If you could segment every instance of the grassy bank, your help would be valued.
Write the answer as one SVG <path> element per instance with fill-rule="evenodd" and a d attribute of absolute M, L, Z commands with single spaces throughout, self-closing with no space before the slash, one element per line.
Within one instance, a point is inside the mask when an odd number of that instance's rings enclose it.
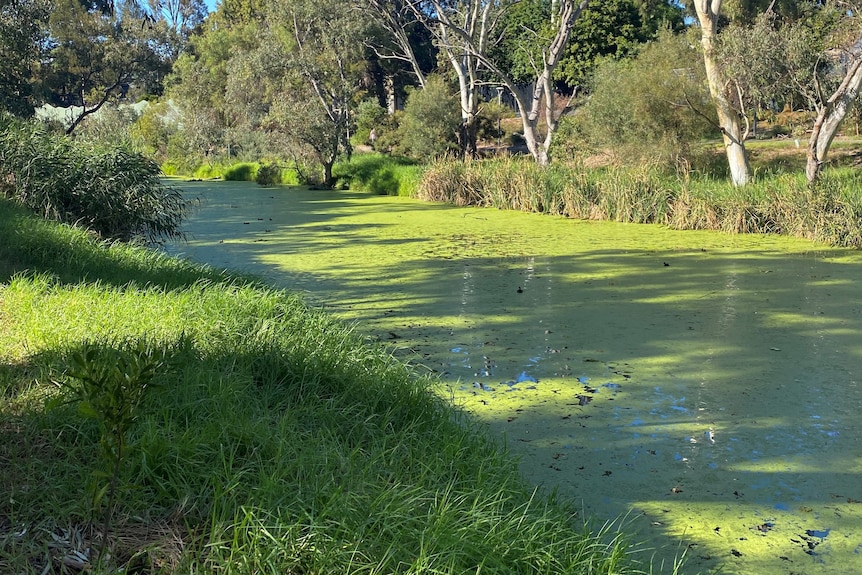
<path fill-rule="evenodd" d="M 801 173 L 764 175 L 745 187 L 737 188 L 726 182 L 700 177 L 684 177 L 652 167 L 608 167 L 587 169 L 581 166 L 556 164 L 543 168 L 523 159 L 504 158 L 475 162 L 441 161 L 426 169 L 418 188 L 418 197 L 426 200 L 545 213 L 573 218 L 661 224 L 678 229 L 702 229 L 738 233 L 775 233 L 807 238 L 837 246 L 862 247 L 862 195 L 858 191 L 862 182 L 857 170 L 850 168 L 829 170 L 815 188 L 810 187 Z"/>
<path fill-rule="evenodd" d="M 104 244 L 85 232 L 38 219 L 0 200 L 0 435 L 0 573 L 60 573 L 63 565 L 96 567 L 93 572 L 114 573 L 119 565 L 138 573 L 633 573 L 624 543 L 614 532 L 590 533 L 575 511 L 524 486 L 510 457 L 469 421 L 427 390 L 431 381 L 413 376 L 404 365 L 293 295 L 243 278 L 200 268 L 125 244 Z M 73 358 L 83 357 L 110 375 L 116 366 L 87 355 L 87 342 L 102 349 L 127 350 L 137 342 L 164 355 L 138 405 L 130 408 L 123 437 L 126 445 L 116 469 L 116 503 L 94 495 L 111 486 L 105 421 L 93 417 L 93 404 L 70 401 L 85 384 Z M 112 518 L 103 554 L 103 516 Z M 123 386 L 124 393 L 139 380 L 132 377 Z"/>

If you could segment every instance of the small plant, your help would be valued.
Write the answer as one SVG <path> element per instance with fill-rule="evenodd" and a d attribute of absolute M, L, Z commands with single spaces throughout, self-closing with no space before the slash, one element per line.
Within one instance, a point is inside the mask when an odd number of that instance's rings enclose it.
<path fill-rule="evenodd" d="M 133 343 L 129 341 L 118 346 L 88 342 L 69 356 L 69 365 L 65 373 L 72 380 L 59 384 L 72 392 L 71 402 L 76 402 L 79 414 L 87 418 L 97 420 L 100 428 L 100 452 L 104 466 L 94 472 L 95 484 L 92 504 L 94 512 L 99 508 L 106 494 L 107 500 L 104 511 L 101 548 L 98 557 L 103 557 L 108 538 L 113 507 L 118 488 L 121 468 L 128 449 L 128 433 L 138 416 L 139 407 L 157 372 L 165 364 L 165 354 L 163 349 L 142 340 Z"/>

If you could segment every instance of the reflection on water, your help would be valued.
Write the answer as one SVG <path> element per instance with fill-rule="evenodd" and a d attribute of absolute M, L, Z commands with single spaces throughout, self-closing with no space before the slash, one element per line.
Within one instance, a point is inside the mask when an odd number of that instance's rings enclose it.
<path fill-rule="evenodd" d="M 398 356 L 442 377 L 440 391 L 484 421 L 519 457 L 527 480 L 559 490 L 601 522 L 625 514 L 638 539 L 661 560 L 686 550 L 691 571 L 721 568 L 724 574 L 862 573 L 862 449 L 858 445 L 862 399 L 858 385 L 862 355 L 862 309 L 855 287 L 862 278 L 862 255 L 792 240 L 665 230 L 657 227 L 577 222 L 491 210 L 457 209 L 396 199 L 223 184 L 189 186 L 204 198 L 201 208 L 188 223 L 191 243 L 168 248 L 214 265 L 259 273 L 288 288 L 306 291 L 310 300 L 360 324 L 358 328 L 390 345 Z"/>

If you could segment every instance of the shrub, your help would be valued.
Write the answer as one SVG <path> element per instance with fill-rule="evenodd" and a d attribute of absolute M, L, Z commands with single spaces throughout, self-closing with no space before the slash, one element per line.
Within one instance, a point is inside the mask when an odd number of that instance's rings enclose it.
<path fill-rule="evenodd" d="M 261 165 L 257 172 L 256 180 L 259 185 L 264 186 L 274 186 L 282 183 L 282 170 L 278 165 L 270 163 Z"/>
<path fill-rule="evenodd" d="M 372 130 L 375 130 L 375 140 L 386 121 L 386 111 L 378 102 L 376 98 L 363 100 L 357 107 L 355 120 L 356 124 L 355 134 L 350 138 L 353 145 L 375 144 L 371 140 L 370 135 Z"/>
<path fill-rule="evenodd" d="M 338 187 L 367 191 L 381 195 L 392 195 L 411 196 L 415 194 L 415 189 L 422 169 L 407 158 L 402 158 L 373 153 L 353 155 L 350 161 L 338 163 L 334 167 L 334 174 L 338 182 Z"/>
<path fill-rule="evenodd" d="M 240 163 L 234 164 L 224 170 L 223 174 L 223 178 L 228 181 L 245 181 L 252 182 L 256 181 L 259 164 L 250 162 L 242 162 Z"/>
<path fill-rule="evenodd" d="M 692 47 L 699 44 L 684 36 L 679 36 L 666 32 L 654 42 L 645 46 L 635 58 L 621 61 L 609 60 L 602 63 L 597 70 L 590 99 L 578 112 L 566 120 L 559 133 L 552 153 L 557 160 L 571 158 L 573 149 L 609 150 L 630 164 L 632 160 L 674 166 L 680 162 L 697 165 L 697 148 L 691 145 L 714 131 L 702 114 L 713 115 L 714 109 L 706 90 L 702 60 Z M 691 111 L 693 105 L 701 114 Z"/>
<path fill-rule="evenodd" d="M 12 119 L 8 116 L 0 116 L 0 191 L 43 217 L 73 224 L 81 224 L 106 238 L 127 241 L 137 236 L 153 242 L 180 235 L 179 227 L 187 206 L 180 190 L 166 186 L 161 181 L 161 171 L 155 162 L 121 145 L 93 144 L 46 132 L 41 126 Z"/>
<path fill-rule="evenodd" d="M 410 91 L 398 131 L 400 144 L 395 150 L 413 159 L 424 160 L 443 156 L 457 150 L 457 135 L 460 122 L 459 107 L 443 79 L 432 75 L 423 89 Z"/>

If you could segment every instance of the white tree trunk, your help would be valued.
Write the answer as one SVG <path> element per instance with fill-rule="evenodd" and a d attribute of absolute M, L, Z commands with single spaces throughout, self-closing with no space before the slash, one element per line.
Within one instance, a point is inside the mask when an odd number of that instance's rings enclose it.
<path fill-rule="evenodd" d="M 842 82 L 828 100 L 819 107 L 818 112 L 809 141 L 807 153 L 806 176 L 809 183 L 814 183 L 819 177 L 829 149 L 834 138 L 839 128 L 854 102 L 862 85 L 862 54 L 858 54 L 848 67 Z"/>
<path fill-rule="evenodd" d="M 525 141 L 534 160 L 541 165 L 547 165 L 550 161 L 549 149 L 559 121 L 555 114 L 555 95 L 553 87 L 553 73 L 568 42 L 575 21 L 588 4 L 588 0 L 559 0 L 553 4 L 558 6 L 558 11 L 552 14 L 552 22 L 557 25 L 556 33 L 550 44 L 543 51 L 543 68 L 537 71 L 537 76 L 529 92 L 520 91 L 502 72 L 498 71 L 499 75 L 507 85 L 515 97 L 521 118 Z M 544 138 L 540 140 L 539 121 L 543 111 L 547 130 Z"/>
<path fill-rule="evenodd" d="M 711 95 L 716 107 L 720 127 L 724 143 L 733 185 L 740 186 L 747 184 L 751 175 L 751 170 L 744 144 L 744 136 L 743 123 L 739 113 L 730 102 L 727 89 L 728 83 L 721 72 L 715 59 L 714 41 L 717 34 L 717 23 L 722 0 L 695 0 L 694 4 L 701 27 L 701 37 L 706 75 Z"/>

